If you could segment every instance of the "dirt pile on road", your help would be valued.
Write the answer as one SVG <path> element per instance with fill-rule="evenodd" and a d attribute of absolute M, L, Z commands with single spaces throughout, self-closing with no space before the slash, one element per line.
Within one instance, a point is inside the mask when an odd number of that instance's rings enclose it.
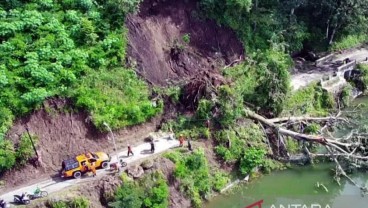
<path fill-rule="evenodd" d="M 172 80 L 181 80 L 185 78 L 195 76 L 202 71 L 211 71 L 215 72 L 219 67 L 229 64 L 243 56 L 243 47 L 240 41 L 236 37 L 235 33 L 229 29 L 217 25 L 216 22 L 202 19 L 197 11 L 197 0 L 147 0 L 142 3 L 138 14 L 129 16 L 126 21 L 129 32 L 128 38 L 129 42 L 128 54 L 137 62 L 138 67 L 138 71 L 149 83 L 157 85 L 167 85 Z"/>

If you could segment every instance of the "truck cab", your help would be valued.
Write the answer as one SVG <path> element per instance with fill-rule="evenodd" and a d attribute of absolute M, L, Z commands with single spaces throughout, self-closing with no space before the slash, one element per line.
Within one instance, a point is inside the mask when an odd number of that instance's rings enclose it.
<path fill-rule="evenodd" d="M 97 168 L 107 168 L 111 158 L 109 155 L 103 152 L 97 152 L 93 153 L 89 152 L 88 153 L 82 154 L 72 158 L 62 161 L 62 165 L 61 176 L 63 178 L 70 178 L 68 177 L 80 178 L 83 174 L 87 173 L 91 166 L 93 165 Z"/>

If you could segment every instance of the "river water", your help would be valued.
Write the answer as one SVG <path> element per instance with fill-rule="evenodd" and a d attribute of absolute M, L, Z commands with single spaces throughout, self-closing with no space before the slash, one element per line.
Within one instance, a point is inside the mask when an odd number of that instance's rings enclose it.
<path fill-rule="evenodd" d="M 357 208 L 368 208 L 368 196 L 363 197 L 359 189 L 342 178 L 340 187 L 333 179 L 333 172 L 334 164 L 325 164 L 314 164 L 313 166 L 293 167 L 286 170 L 274 172 L 270 174 L 264 175 L 257 179 L 254 179 L 247 184 L 234 188 L 230 193 L 214 197 L 211 201 L 204 205 L 205 208 L 244 208 L 263 199 L 262 206 L 254 206 L 254 208 L 260 207 L 265 208 Z M 354 105 L 361 103 L 367 104 L 367 105 L 360 110 L 361 117 L 354 120 L 361 126 L 368 125 L 368 99 L 367 97 L 359 98 L 354 101 Z M 368 183 L 368 173 L 356 172 L 351 177 L 359 184 L 364 184 Z M 321 183 L 327 188 L 327 192 L 323 187 L 318 188 L 316 183 Z M 347 129 L 340 129 L 346 133 Z"/>

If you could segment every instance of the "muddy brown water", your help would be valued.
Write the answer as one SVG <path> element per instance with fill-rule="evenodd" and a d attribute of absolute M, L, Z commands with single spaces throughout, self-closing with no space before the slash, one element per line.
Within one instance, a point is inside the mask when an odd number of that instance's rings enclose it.
<path fill-rule="evenodd" d="M 353 208 L 368 208 L 368 196 L 363 197 L 359 189 L 342 178 L 341 187 L 333 180 L 332 171 L 334 164 L 325 164 L 315 164 L 314 166 L 294 167 L 287 170 L 274 172 L 253 180 L 247 184 L 242 185 L 232 190 L 228 194 L 216 196 L 209 202 L 205 204 L 204 208 L 244 208 L 263 199 L 262 208 Z M 364 184 L 368 183 L 368 173 L 364 172 L 357 172 L 352 174 L 352 178 L 359 184 Z M 362 125 L 368 125 L 368 121 L 367 117 L 363 116 L 355 121 Z M 363 103 L 368 104 L 368 97 L 356 99 L 355 104 Z M 317 188 L 317 182 L 323 184 L 328 190 L 328 192 L 321 188 Z M 368 105 L 362 109 L 362 115 L 368 115 Z M 342 133 L 348 131 L 348 129 L 341 129 Z"/>

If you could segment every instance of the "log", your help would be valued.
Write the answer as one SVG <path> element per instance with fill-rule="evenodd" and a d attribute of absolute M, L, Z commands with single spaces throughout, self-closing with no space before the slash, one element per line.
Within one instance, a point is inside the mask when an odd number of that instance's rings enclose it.
<path fill-rule="evenodd" d="M 331 146 L 340 150 L 342 150 L 339 146 L 346 148 L 350 147 L 353 144 L 344 143 L 337 141 L 333 139 L 328 139 L 324 137 L 320 136 L 303 134 L 304 133 L 299 133 L 284 128 L 280 128 L 279 126 L 274 123 L 270 121 L 272 119 L 267 119 L 262 116 L 257 114 L 250 110 L 246 109 L 245 110 L 245 111 L 248 116 L 249 117 L 259 121 L 264 124 L 275 129 L 277 132 L 286 136 L 289 136 L 297 140 L 312 142 L 321 144 L 325 146 Z M 342 151 L 345 152 L 346 154 L 346 151 Z"/>
<path fill-rule="evenodd" d="M 267 119 L 249 110 L 245 110 L 247 115 L 251 118 L 252 118 L 259 121 L 264 124 L 270 127 L 277 129 L 278 133 L 280 133 L 284 135 L 289 136 L 295 139 L 300 140 L 306 141 L 319 143 L 324 145 L 328 142 L 325 138 L 318 136 L 309 135 L 295 132 L 287 129 L 281 128 L 271 121 L 270 120 L 272 119 Z"/>
<path fill-rule="evenodd" d="M 302 116 L 300 117 L 283 117 L 279 118 L 267 119 L 268 121 L 274 123 L 289 122 L 302 121 L 319 121 L 317 122 L 333 120 L 338 120 L 346 122 L 348 121 L 344 118 L 338 117 L 316 117 Z"/>
<path fill-rule="evenodd" d="M 368 156 L 361 156 L 355 155 L 348 153 L 349 154 L 345 153 L 338 153 L 334 154 L 336 156 L 340 156 L 353 158 L 357 159 L 368 160 Z M 317 154 L 311 153 L 311 156 L 316 157 L 331 157 L 331 154 Z"/>

